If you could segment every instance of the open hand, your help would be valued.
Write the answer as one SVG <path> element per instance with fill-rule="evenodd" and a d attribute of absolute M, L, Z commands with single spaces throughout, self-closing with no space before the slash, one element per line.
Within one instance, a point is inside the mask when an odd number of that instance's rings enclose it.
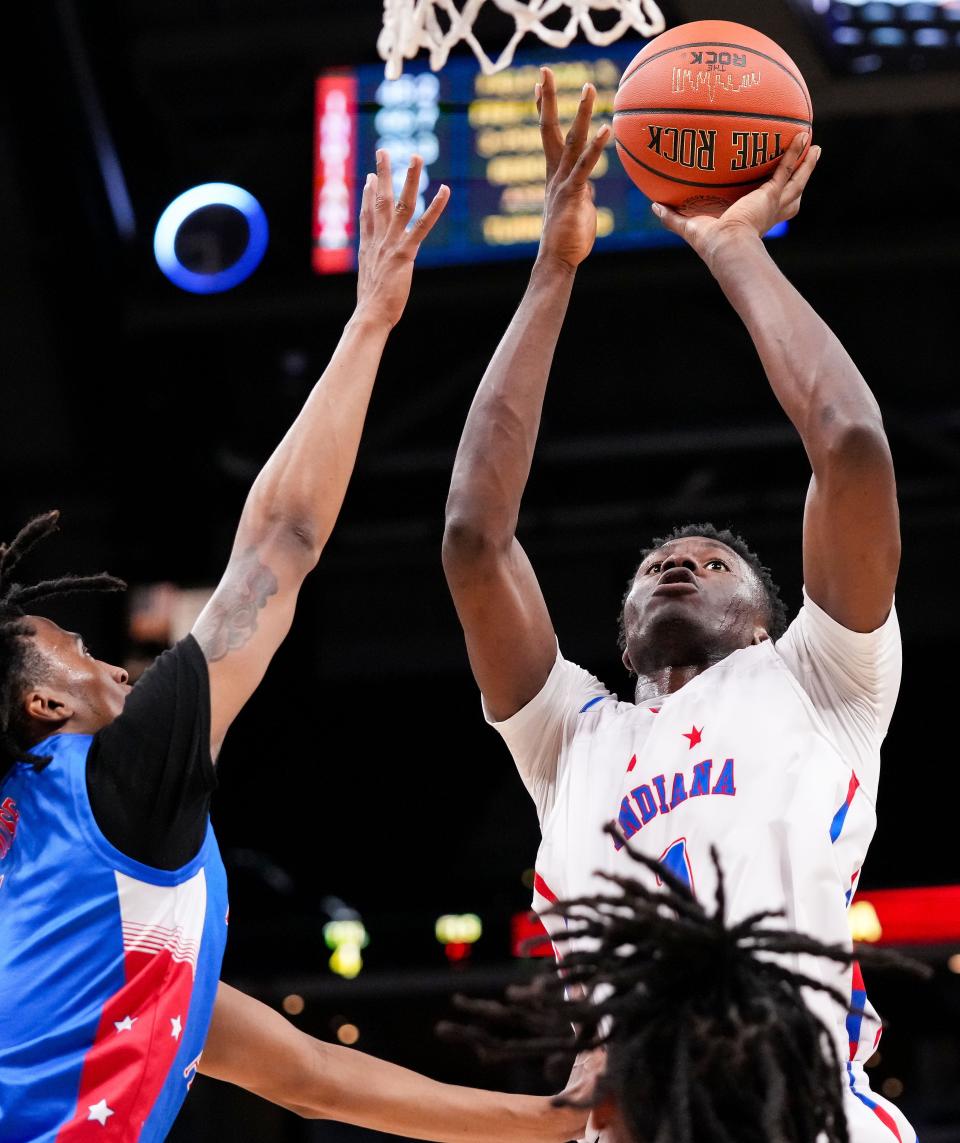
<path fill-rule="evenodd" d="M 401 317 L 410 291 L 414 262 L 421 243 L 427 236 L 442 213 L 450 197 L 449 187 L 442 185 L 430 204 L 413 226 L 407 229 L 416 204 L 423 161 L 419 155 L 411 158 L 400 197 L 394 202 L 390 158 L 384 149 L 377 153 L 377 172 L 367 176 L 362 197 L 360 217 L 360 238 L 358 258 L 357 313 L 383 321 L 392 327 Z"/>
<path fill-rule="evenodd" d="M 550 68 L 541 68 L 542 82 L 535 86 L 541 137 L 547 165 L 547 175 L 540 257 L 556 260 L 574 269 L 590 253 L 596 236 L 596 212 L 593 189 L 588 177 L 596 165 L 610 134 L 610 127 L 604 124 L 588 144 L 588 137 L 596 91 L 592 84 L 584 85 L 582 97 L 573 123 L 565 139 L 559 125 L 555 79 Z"/>
<path fill-rule="evenodd" d="M 808 140 L 807 133 L 799 133 L 791 143 L 771 177 L 759 187 L 730 205 L 720 216 L 697 215 L 685 216 L 661 204 L 654 204 L 653 209 L 665 227 L 679 235 L 711 266 L 718 251 L 728 237 L 746 233 L 762 238 L 777 223 L 794 218 L 800 209 L 801 197 L 820 156 L 821 147 L 814 147 L 801 159 Z"/>

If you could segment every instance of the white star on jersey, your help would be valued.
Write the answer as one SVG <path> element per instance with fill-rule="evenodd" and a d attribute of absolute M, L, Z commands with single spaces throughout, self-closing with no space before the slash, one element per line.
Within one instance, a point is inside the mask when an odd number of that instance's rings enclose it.
<path fill-rule="evenodd" d="M 115 1027 L 117 1033 L 124 1031 L 132 1030 L 134 1024 L 138 1018 L 133 1018 L 128 1015 L 121 1021 L 114 1021 Z"/>
<path fill-rule="evenodd" d="M 89 1112 L 88 1121 L 97 1121 L 102 1126 L 106 1125 L 107 1118 L 116 1113 L 108 1107 L 106 1100 L 102 1098 L 98 1103 L 89 1106 Z"/>
<path fill-rule="evenodd" d="M 178 1016 L 174 1018 L 170 1018 L 172 1027 L 171 1036 L 175 1039 L 179 1039 L 182 1031 L 182 1024 L 181 1017 L 178 1013 Z"/>

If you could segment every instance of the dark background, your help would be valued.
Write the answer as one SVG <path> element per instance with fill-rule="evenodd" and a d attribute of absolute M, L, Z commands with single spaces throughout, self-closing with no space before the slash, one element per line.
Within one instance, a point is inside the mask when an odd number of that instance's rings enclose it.
<path fill-rule="evenodd" d="M 373 60 L 382 7 L 369 0 L 65 0 L 22 9 L 27 31 L 8 51 L 0 129 L 0 292 L 3 308 L 0 401 L 0 534 L 8 537 L 31 512 L 60 506 L 64 533 L 33 560 L 35 573 L 109 569 L 131 581 L 212 585 L 223 567 L 247 487 L 322 370 L 352 306 L 353 280 L 315 277 L 309 267 L 313 76 L 325 66 Z M 509 954 L 509 917 L 530 902 L 522 877 L 537 852 L 536 817 L 498 737 L 484 725 L 439 564 L 444 499 L 454 448 L 474 389 L 524 287 L 526 263 L 420 272 L 405 318 L 389 342 L 343 518 L 303 596 L 294 631 L 223 749 L 214 821 L 231 870 L 231 941 L 223 974 L 274 1004 L 293 991 L 307 1000 L 299 1025 L 326 1039 L 345 1018 L 361 1027 L 361 1047 L 458 1082 L 531 1088 L 535 1074 L 481 1070 L 464 1054 L 437 1046 L 431 1031 L 455 989 L 493 994 L 520 970 Z M 957 73 L 846 77 L 830 71 L 803 22 L 781 0 L 667 3 L 668 22 L 719 16 L 753 24 L 783 44 L 810 85 L 823 157 L 791 234 L 776 245 L 777 260 L 847 345 L 881 402 L 898 468 L 905 550 L 898 602 L 905 642 L 904 688 L 887 744 L 877 833 L 862 888 L 958 882 L 956 835 L 957 526 L 960 521 L 960 400 L 956 397 L 960 209 L 957 204 L 960 89 Z M 807 473 L 803 452 L 768 389 L 748 339 L 701 265 L 687 249 L 596 256 L 583 267 L 557 358 L 534 474 L 524 503 L 522 538 L 538 570 L 565 653 L 627 693 L 615 641 L 618 603 L 643 543 L 675 522 L 706 519 L 741 530 L 771 566 L 792 609 L 800 602 L 800 520 Z M 189 184 L 234 180 L 258 196 L 271 222 L 271 245 L 259 270 L 240 288 L 215 298 L 183 294 L 165 280 L 152 261 L 152 229 L 162 208 Z M 926 950 L 939 972 L 930 986 L 882 980 L 871 990 L 892 1025 L 874 1083 L 895 1075 L 924 1140 L 960 1139 L 960 1062 L 955 1037 L 960 988 L 942 950 Z M 371 1136 L 328 1124 L 308 1124 L 201 1078 L 174 1131 L 177 1140 L 336 1140 Z M 361 913 L 371 934 L 364 973 L 351 985 L 329 974 L 322 934 L 331 894 Z M 98 656 L 118 661 L 127 654 L 123 603 L 90 601 L 57 614 L 85 631 Z M 134 206 L 130 234 L 119 233 L 97 164 L 90 97 L 98 99 Z M 486 927 L 469 965 L 450 968 L 432 930 L 439 913 L 476 911 Z"/>

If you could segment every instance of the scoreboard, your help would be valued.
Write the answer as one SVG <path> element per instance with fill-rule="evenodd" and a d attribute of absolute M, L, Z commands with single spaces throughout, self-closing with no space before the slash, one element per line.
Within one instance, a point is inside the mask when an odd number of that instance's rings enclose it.
<path fill-rule="evenodd" d="M 358 205 L 366 172 L 373 170 L 375 149 L 389 152 L 398 193 L 410 155 L 419 153 L 425 161 L 417 210 L 422 211 L 442 182 L 451 186 L 451 202 L 418 255 L 418 264 L 461 264 L 533 254 L 540 235 L 545 171 L 534 98 L 540 65 L 548 64 L 555 70 L 561 124 L 572 122 L 584 82 L 592 82 L 597 90 L 593 130 L 612 119 L 613 101 L 621 74 L 645 41 L 634 38 L 603 48 L 585 46 L 558 52 L 546 50 L 517 55 L 513 66 L 494 75 L 483 75 L 473 57 L 450 60 L 439 75 L 416 65 L 395 81 L 384 80 L 382 63 L 321 73 L 316 82 L 313 218 L 313 268 L 319 273 L 343 272 L 356 267 Z M 597 250 L 676 244 L 680 240 L 662 228 L 650 211 L 649 201 L 629 182 L 611 145 L 605 150 L 594 173 L 598 221 Z"/>

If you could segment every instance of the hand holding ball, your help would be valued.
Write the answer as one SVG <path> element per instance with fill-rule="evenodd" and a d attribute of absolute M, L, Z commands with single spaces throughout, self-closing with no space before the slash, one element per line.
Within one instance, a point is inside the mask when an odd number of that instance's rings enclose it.
<path fill-rule="evenodd" d="M 651 40 L 624 71 L 615 101 L 613 126 L 618 154 L 630 178 L 645 195 L 682 213 L 719 215 L 731 204 L 769 179 L 796 134 L 812 135 L 812 107 L 805 81 L 793 61 L 775 42 L 751 28 L 731 22 L 709 20 L 680 25 Z"/>

